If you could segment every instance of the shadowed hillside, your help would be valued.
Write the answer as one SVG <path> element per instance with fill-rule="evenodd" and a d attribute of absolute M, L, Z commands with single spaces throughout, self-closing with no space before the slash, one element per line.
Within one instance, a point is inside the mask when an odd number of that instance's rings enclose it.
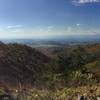
<path fill-rule="evenodd" d="M 40 81 L 41 77 L 42 76 L 47 73 L 50 69 L 49 65 L 51 61 L 52 60 L 41 53 L 30 47 L 24 45 L 14 44 L 6 44 L 8 45 L 1 43 L 0 44 L 0 84 L 4 84 L 13 86 L 17 86 L 19 83 L 27 86 L 32 85 L 37 85 L 38 83 L 39 82 L 35 83 L 36 81 Z"/>

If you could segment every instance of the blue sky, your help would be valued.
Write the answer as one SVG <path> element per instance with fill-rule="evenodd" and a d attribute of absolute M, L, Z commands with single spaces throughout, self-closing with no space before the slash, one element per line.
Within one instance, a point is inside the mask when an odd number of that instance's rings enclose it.
<path fill-rule="evenodd" d="M 77 35 L 98 35 L 100 32 L 100 0 L 0 0 L 0 38 L 42 38 L 62 36 L 66 36 L 66 37 L 70 35 L 72 36 Z"/>

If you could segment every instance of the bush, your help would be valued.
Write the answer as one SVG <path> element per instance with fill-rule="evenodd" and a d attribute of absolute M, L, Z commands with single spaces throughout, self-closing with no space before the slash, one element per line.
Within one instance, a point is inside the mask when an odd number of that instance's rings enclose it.
<path fill-rule="evenodd" d="M 83 79 L 83 75 L 80 70 L 76 70 L 78 71 L 73 71 L 70 76 L 72 80 L 76 80 L 79 81 Z"/>

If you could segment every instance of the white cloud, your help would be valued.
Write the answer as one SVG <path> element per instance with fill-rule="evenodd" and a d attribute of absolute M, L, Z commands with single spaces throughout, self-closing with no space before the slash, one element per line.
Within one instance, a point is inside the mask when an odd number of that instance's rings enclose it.
<path fill-rule="evenodd" d="M 81 4 L 92 3 L 100 3 L 100 0 L 72 0 L 72 3 L 77 6 Z"/>
<path fill-rule="evenodd" d="M 55 27 L 53 26 L 48 26 L 47 28 L 49 29 L 53 29 Z"/>
<path fill-rule="evenodd" d="M 47 38 L 45 37 L 49 38 L 48 37 L 67 36 L 83 35 L 96 35 L 98 34 L 99 36 L 100 30 L 99 28 L 87 28 L 83 27 L 83 25 L 79 23 L 74 24 L 76 25 L 70 26 L 59 27 L 55 26 L 46 26 L 36 27 L 36 28 L 34 27 L 30 29 L 18 28 L 16 28 L 6 29 L 7 25 L 3 30 L 2 26 L 0 29 L 2 29 L 2 31 L 0 31 L 0 38 Z"/>
<path fill-rule="evenodd" d="M 48 26 L 47 28 L 47 32 L 49 32 L 53 31 L 54 27 L 55 26 Z"/>
<path fill-rule="evenodd" d="M 53 31 L 55 28 L 52 24 L 51 26 L 41 27 L 37 27 L 38 32 L 40 33 L 44 32 L 48 33 Z"/>
<path fill-rule="evenodd" d="M 9 29 L 15 28 L 19 28 L 23 26 L 21 25 L 10 25 L 6 27 Z"/>
<path fill-rule="evenodd" d="M 8 25 L 10 26 L 6 26 L 5 30 L 6 28 L 6 31 L 14 33 L 22 33 L 23 32 L 22 29 L 22 25 Z"/>
<path fill-rule="evenodd" d="M 80 24 L 76 24 L 76 26 L 80 26 Z"/>
<path fill-rule="evenodd" d="M 20 29 L 16 29 L 12 31 L 11 32 L 19 33 L 24 32 Z"/>

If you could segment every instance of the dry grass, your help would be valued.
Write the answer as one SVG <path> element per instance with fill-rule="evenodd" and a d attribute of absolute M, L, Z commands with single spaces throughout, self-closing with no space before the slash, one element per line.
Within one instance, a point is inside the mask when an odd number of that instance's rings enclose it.
<path fill-rule="evenodd" d="M 16 94 L 16 98 L 19 100 L 77 100 L 78 98 L 78 96 L 82 96 L 82 95 L 86 97 L 87 99 L 85 100 L 92 100 L 91 98 L 94 96 L 98 96 L 99 98 L 100 94 L 100 85 L 95 85 L 91 86 L 88 86 L 74 87 L 69 88 L 67 87 L 60 90 L 54 90 L 56 91 L 48 90 L 44 89 L 46 90 L 31 89 L 26 91 L 21 92 L 17 92 Z"/>

